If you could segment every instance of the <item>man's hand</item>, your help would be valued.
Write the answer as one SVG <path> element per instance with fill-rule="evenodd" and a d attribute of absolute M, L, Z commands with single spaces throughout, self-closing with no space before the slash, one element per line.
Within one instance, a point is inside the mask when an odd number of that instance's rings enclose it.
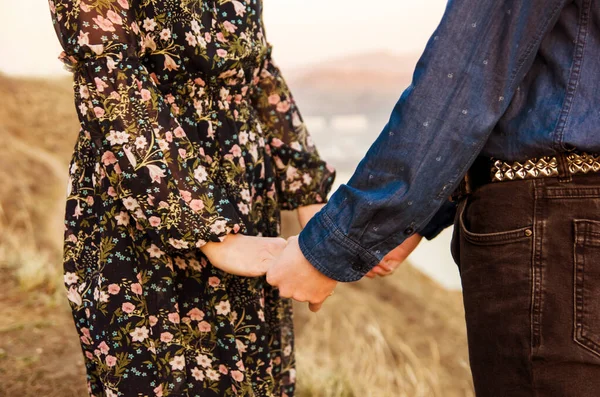
<path fill-rule="evenodd" d="M 240 276 L 249 277 L 257 277 L 265 275 L 267 271 L 283 251 L 287 244 L 285 239 L 281 238 L 273 238 L 249 236 L 238 234 L 230 234 L 223 241 L 218 243 L 212 242 L 205 244 L 201 249 L 213 266 L 228 273 Z"/>
<path fill-rule="evenodd" d="M 378 275 L 382 277 L 391 275 L 406 259 L 416 248 L 422 239 L 422 236 L 415 234 L 407 239 L 400 245 L 385 256 L 382 261 L 369 272 L 365 276 L 370 278 L 374 278 Z"/>
<path fill-rule="evenodd" d="M 298 245 L 298 236 L 289 237 L 287 246 L 269 269 L 267 273 L 267 282 L 272 285 L 279 288 L 281 297 L 291 298 L 301 302 L 309 302 L 309 307 L 311 311 L 316 312 L 321 309 L 322 303 L 332 294 L 338 282 L 329 278 L 321 273 L 309 262 L 304 257 Z"/>

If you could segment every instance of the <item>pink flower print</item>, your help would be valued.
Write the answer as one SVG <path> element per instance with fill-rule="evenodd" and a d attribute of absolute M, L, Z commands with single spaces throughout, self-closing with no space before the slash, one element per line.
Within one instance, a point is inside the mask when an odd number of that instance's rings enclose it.
<path fill-rule="evenodd" d="M 242 151 L 239 145 L 235 144 L 230 150 L 231 153 L 236 157 L 240 157 L 242 153 Z"/>
<path fill-rule="evenodd" d="M 123 21 L 119 14 L 118 14 L 112 10 L 110 10 L 107 12 L 107 16 L 108 18 L 113 24 L 122 25 Z"/>
<path fill-rule="evenodd" d="M 116 222 L 117 220 L 117 225 L 124 226 L 130 225 L 129 224 L 130 217 L 128 213 L 124 211 L 120 211 L 118 215 L 115 216 Z"/>
<path fill-rule="evenodd" d="M 68 300 L 75 304 L 77 307 L 81 306 L 82 302 L 82 298 L 78 291 L 76 290 L 75 286 L 71 286 L 68 291 L 67 294 Z"/>
<path fill-rule="evenodd" d="M 190 207 L 193 211 L 198 212 L 202 211 L 204 208 L 204 203 L 202 200 L 198 199 L 195 199 L 190 202 Z"/>
<path fill-rule="evenodd" d="M 183 159 L 185 159 L 187 156 L 187 151 L 185 149 L 181 148 L 179 148 L 178 151 L 179 156 Z"/>
<path fill-rule="evenodd" d="M 220 315 L 226 315 L 230 313 L 231 307 L 229 302 L 227 301 L 221 301 L 220 303 L 215 306 L 217 314 Z"/>
<path fill-rule="evenodd" d="M 78 45 L 83 46 L 85 46 L 89 44 L 89 32 L 85 32 L 81 31 L 80 32 L 78 36 Z M 86 98 L 88 97 L 84 97 L 84 99 Z"/>
<path fill-rule="evenodd" d="M 246 7 L 244 4 L 237 0 L 233 0 L 232 3 L 234 7 L 236 14 L 236 16 L 244 16 L 244 15 L 246 12 Z"/>
<path fill-rule="evenodd" d="M 288 112 L 291 106 L 289 101 L 285 100 L 287 101 L 283 101 L 278 104 L 277 105 L 277 111 L 281 113 L 285 113 Z"/>
<path fill-rule="evenodd" d="M 129 9 L 129 5 L 128 0 L 117 0 L 118 4 L 124 9 L 126 10 Z"/>
<path fill-rule="evenodd" d="M 283 141 L 277 138 L 273 138 L 271 141 L 270 145 L 276 148 L 281 147 L 283 145 Z"/>
<path fill-rule="evenodd" d="M 145 101 L 149 101 L 152 97 L 152 96 L 151 92 L 147 89 L 142 89 L 140 92 L 142 100 Z"/>
<path fill-rule="evenodd" d="M 231 374 L 232 378 L 236 381 L 239 382 L 243 381 L 244 377 L 244 376 L 242 373 L 242 372 L 235 370 L 236 371 L 232 371 Z"/>
<path fill-rule="evenodd" d="M 161 219 L 155 216 L 153 216 L 148 219 L 149 223 L 152 227 L 158 227 L 161 223 Z"/>
<path fill-rule="evenodd" d="M 163 332 L 162 334 L 161 332 L 160 338 L 161 342 L 166 343 L 168 343 L 172 341 L 173 339 L 173 334 L 169 332 Z"/>
<path fill-rule="evenodd" d="M 66 285 L 70 285 L 74 284 L 78 281 L 79 277 L 74 273 L 70 272 L 66 272 L 64 275 L 64 281 Z"/>
<path fill-rule="evenodd" d="M 203 321 L 199 323 L 198 328 L 200 332 L 210 332 L 211 330 L 211 326 L 208 322 L 204 321 Z"/>
<path fill-rule="evenodd" d="M 211 287 L 215 287 L 219 285 L 220 285 L 220 279 L 218 277 L 214 277 L 214 276 L 209 278 L 208 282 Z"/>
<path fill-rule="evenodd" d="M 197 364 L 204 368 L 206 368 L 210 367 L 212 363 L 212 359 L 206 355 L 201 354 L 196 357 Z"/>
<path fill-rule="evenodd" d="M 116 32 L 113 24 L 109 19 L 107 19 L 100 15 L 96 17 L 91 19 L 98 25 L 98 27 L 104 31 L 112 32 Z"/>
<path fill-rule="evenodd" d="M 109 346 L 103 340 L 98 346 L 98 348 L 102 354 L 108 354 L 109 350 Z"/>
<path fill-rule="evenodd" d="M 192 197 L 191 193 L 188 191 L 180 190 L 180 194 L 183 199 L 187 202 L 190 202 Z"/>
<path fill-rule="evenodd" d="M 155 316 L 149 316 L 149 324 L 152 328 L 153 327 L 158 323 L 158 318 Z"/>
<path fill-rule="evenodd" d="M 223 26 L 227 32 L 231 33 L 235 33 L 235 32 L 237 29 L 237 27 L 230 22 L 229 21 L 225 21 L 223 24 Z"/>
<path fill-rule="evenodd" d="M 166 54 L 163 56 L 165 57 L 164 64 L 164 70 L 168 70 L 170 71 L 177 70 L 179 69 L 179 65 L 177 64 L 173 58 Z"/>
<path fill-rule="evenodd" d="M 244 215 L 246 215 L 250 212 L 249 207 L 246 203 L 238 203 L 238 208 L 240 212 Z"/>
<path fill-rule="evenodd" d="M 306 173 L 304 173 L 302 177 L 303 179 L 303 183 L 306 185 L 310 185 L 312 181 L 312 178 L 310 174 Z"/>
<path fill-rule="evenodd" d="M 182 371 L 185 367 L 185 358 L 182 354 L 178 356 L 174 356 L 172 360 L 169 363 L 174 371 L 178 370 Z"/>
<path fill-rule="evenodd" d="M 179 324 L 180 322 L 180 317 L 178 313 L 176 312 L 174 313 L 169 313 L 168 316 L 169 321 L 170 321 L 175 324 Z"/>
<path fill-rule="evenodd" d="M 106 356 L 106 365 L 109 367 L 114 367 L 117 363 L 117 358 L 111 355 L 107 355 L 109 356 Z"/>
<path fill-rule="evenodd" d="M 88 359 L 93 360 L 94 358 L 93 354 L 91 352 L 87 351 L 86 350 L 85 355 Z"/>
<path fill-rule="evenodd" d="M 166 28 L 165 28 L 161 31 L 160 36 L 161 40 L 165 41 L 170 39 L 171 35 L 171 33 L 170 29 Z"/>
<path fill-rule="evenodd" d="M 201 165 L 195 169 L 194 174 L 195 179 L 200 183 L 201 183 L 205 182 L 208 178 L 208 174 L 205 168 Z"/>
<path fill-rule="evenodd" d="M 149 335 L 149 330 L 144 326 L 142 327 L 136 327 L 134 331 L 130 332 L 130 336 L 132 337 L 132 341 L 135 342 L 143 342 Z"/>
<path fill-rule="evenodd" d="M 126 302 L 122 304 L 122 309 L 124 313 L 130 314 L 135 310 L 135 306 L 131 303 L 130 302 Z"/>
<path fill-rule="evenodd" d="M 202 381 L 205 379 L 204 373 L 199 368 L 195 367 L 192 371 L 192 375 L 196 380 L 201 382 Z"/>
<path fill-rule="evenodd" d="M 114 198 L 118 196 L 117 195 L 116 191 L 113 186 L 110 186 L 107 191 L 108 195 Z"/>
<path fill-rule="evenodd" d="M 143 23 L 143 28 L 147 31 L 154 31 L 155 27 L 156 29 L 157 23 L 153 20 L 155 19 L 147 18 L 146 18 Z"/>
<path fill-rule="evenodd" d="M 119 293 L 120 292 L 120 288 L 118 284 L 113 284 L 115 283 L 108 285 L 108 293 L 112 295 L 115 295 Z"/>
<path fill-rule="evenodd" d="M 155 392 L 155 397 L 163 397 L 163 385 L 159 385 L 159 386 L 153 389 L 154 394 Z"/>
<path fill-rule="evenodd" d="M 228 372 L 228 370 L 226 366 L 222 364 L 219 367 L 219 371 L 221 374 L 226 375 Z"/>
<path fill-rule="evenodd" d="M 249 336 L 250 342 L 254 343 L 255 342 L 257 341 L 257 337 L 255 333 L 251 333 Z"/>
<path fill-rule="evenodd" d="M 104 109 L 103 109 L 100 107 L 96 106 L 94 109 L 94 115 L 95 113 L 96 117 L 101 118 L 103 115 L 104 117 Z"/>
<path fill-rule="evenodd" d="M 210 368 L 206 370 L 206 376 L 210 379 L 214 381 L 216 381 L 220 379 L 220 375 L 218 372 L 211 368 Z"/>
<path fill-rule="evenodd" d="M 277 105 L 281 100 L 280 95 L 275 93 L 269 96 L 268 99 L 269 104 L 273 105 Z"/>
<path fill-rule="evenodd" d="M 194 308 L 188 312 L 187 315 L 194 321 L 200 321 L 204 319 L 205 313 L 199 309 L 198 308 Z"/>
<path fill-rule="evenodd" d="M 237 339 L 236 340 L 236 346 L 239 352 L 244 353 L 247 351 L 247 347 L 241 340 Z"/>
<path fill-rule="evenodd" d="M 102 80 L 101 78 L 97 77 L 95 77 L 94 80 L 95 86 L 96 84 L 96 90 L 99 92 L 103 92 L 105 88 L 107 88 L 109 87 L 107 83 Z"/>
<path fill-rule="evenodd" d="M 142 286 L 138 283 L 133 283 L 131 286 L 131 291 L 136 294 L 139 295 L 141 295 L 143 291 L 142 290 Z"/>
<path fill-rule="evenodd" d="M 222 49 L 218 49 L 216 52 L 219 57 L 224 58 L 226 57 L 228 53 L 227 52 L 226 50 Z"/>
<path fill-rule="evenodd" d="M 156 183 L 160 183 L 162 179 L 162 178 L 166 177 L 166 175 L 165 170 L 158 166 L 153 164 L 149 164 L 145 166 L 148 170 L 152 181 Z"/>
<path fill-rule="evenodd" d="M 236 364 L 236 366 L 237 366 L 239 370 L 244 371 L 245 369 L 245 367 L 243 361 L 239 360 Z"/>

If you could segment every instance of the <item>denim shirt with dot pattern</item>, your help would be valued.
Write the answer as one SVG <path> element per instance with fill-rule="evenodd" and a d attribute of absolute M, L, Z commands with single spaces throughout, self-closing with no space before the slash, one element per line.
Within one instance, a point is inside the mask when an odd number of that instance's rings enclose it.
<path fill-rule="evenodd" d="M 534 158 L 572 149 L 595 153 L 600 151 L 600 0 L 450 0 L 440 24 L 429 41 L 416 67 L 411 85 L 405 90 L 392 112 L 389 121 L 360 164 L 348 184 L 341 186 L 324 209 L 311 220 L 299 238 L 300 247 L 305 257 L 324 274 L 339 281 L 359 280 L 389 252 L 414 233 L 420 233 L 431 239 L 452 223 L 455 206 L 447 200 L 478 155 L 513 161 Z"/>

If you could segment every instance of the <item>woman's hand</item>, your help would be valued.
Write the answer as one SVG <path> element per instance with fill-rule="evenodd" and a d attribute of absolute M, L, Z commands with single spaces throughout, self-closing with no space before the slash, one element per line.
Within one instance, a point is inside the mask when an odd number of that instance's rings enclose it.
<path fill-rule="evenodd" d="M 235 275 L 247 277 L 257 277 L 265 275 L 271 265 L 283 251 L 287 244 L 286 240 L 282 238 L 273 238 L 249 236 L 237 234 L 229 234 L 222 242 L 218 243 L 210 242 L 200 248 L 213 265 L 223 271 Z"/>
<path fill-rule="evenodd" d="M 369 278 L 374 278 L 377 276 L 385 277 L 391 275 L 406 259 L 415 249 L 422 240 L 422 235 L 415 234 L 406 240 L 396 248 L 387 254 L 379 264 L 373 268 L 370 272 L 365 275 Z"/>
<path fill-rule="evenodd" d="M 323 208 L 326 204 L 313 204 L 315 205 L 302 206 L 297 209 L 298 217 L 299 223 L 300 221 L 301 228 L 304 228 L 311 218 Z"/>

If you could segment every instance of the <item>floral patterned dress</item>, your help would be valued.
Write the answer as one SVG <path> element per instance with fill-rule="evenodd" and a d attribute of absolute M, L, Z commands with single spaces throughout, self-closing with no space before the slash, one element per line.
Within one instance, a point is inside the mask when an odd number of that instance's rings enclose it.
<path fill-rule="evenodd" d="M 60 57 L 74 74 L 75 100 L 81 127 L 71 164 L 65 226 L 65 282 L 86 362 L 90 396 L 173 396 L 293 396 L 295 380 L 291 303 L 266 284 L 264 278 L 244 278 L 226 274 L 213 267 L 198 249 L 207 242 L 218 242 L 229 233 L 269 236 L 279 235 L 279 210 L 324 202 L 335 172 L 319 158 L 281 74 L 270 58 L 271 50 L 264 37 L 261 0 L 50 0 L 50 8 L 55 28 L 64 50 Z"/>

